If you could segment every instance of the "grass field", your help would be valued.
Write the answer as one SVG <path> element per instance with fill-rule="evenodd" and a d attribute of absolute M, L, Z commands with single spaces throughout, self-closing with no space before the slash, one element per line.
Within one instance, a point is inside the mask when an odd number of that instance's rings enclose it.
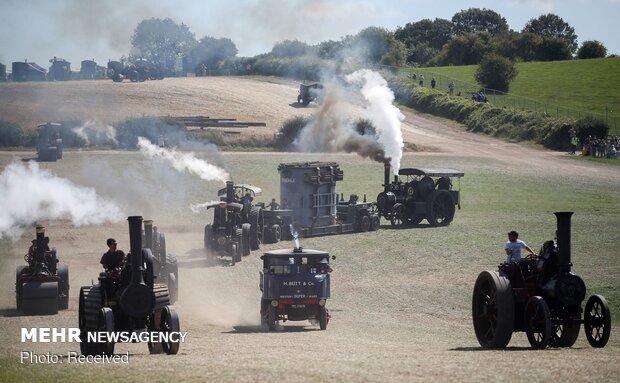
<path fill-rule="evenodd" d="M 517 63 L 518 76 L 511 84 L 509 94 L 529 99 L 515 100 L 511 101 L 517 108 L 534 109 L 552 114 L 569 115 L 576 117 L 580 110 L 582 117 L 584 112 L 598 115 L 609 119 L 610 125 L 615 124 L 617 131 L 620 124 L 620 58 L 608 58 L 604 59 L 573 60 L 550 62 L 539 62 Z M 460 82 L 475 84 L 474 75 L 477 69 L 476 65 L 464 66 L 436 67 L 411 69 L 411 73 L 425 73 L 427 87 L 433 74 L 437 74 L 438 89 L 447 91 L 447 86 L 450 80 L 454 80 L 457 85 L 455 92 L 459 92 L 459 84 L 464 87 Z"/>

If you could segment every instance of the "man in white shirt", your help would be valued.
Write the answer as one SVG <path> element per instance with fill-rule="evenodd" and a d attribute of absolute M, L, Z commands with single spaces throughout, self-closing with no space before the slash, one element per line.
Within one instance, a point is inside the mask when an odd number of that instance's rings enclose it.
<path fill-rule="evenodd" d="M 531 248 L 524 242 L 518 239 L 518 233 L 515 231 L 510 231 L 508 234 L 508 240 L 505 245 L 505 249 L 507 257 L 507 262 L 517 262 L 521 260 L 521 250 L 524 248 L 531 254 L 535 255 Z"/>

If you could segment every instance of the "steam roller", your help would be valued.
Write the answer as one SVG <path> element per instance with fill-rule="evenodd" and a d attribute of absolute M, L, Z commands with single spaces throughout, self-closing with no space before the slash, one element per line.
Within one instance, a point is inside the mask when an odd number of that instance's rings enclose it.
<path fill-rule="evenodd" d="M 69 272 L 67 266 L 58 267 L 58 261 L 56 249 L 50 249 L 48 243 L 49 239 L 45 235 L 45 228 L 37 225 L 36 232 L 36 238 L 24 258 L 28 265 L 18 267 L 16 271 L 16 305 L 25 315 L 49 315 L 56 314 L 60 310 L 68 308 L 69 292 Z"/>

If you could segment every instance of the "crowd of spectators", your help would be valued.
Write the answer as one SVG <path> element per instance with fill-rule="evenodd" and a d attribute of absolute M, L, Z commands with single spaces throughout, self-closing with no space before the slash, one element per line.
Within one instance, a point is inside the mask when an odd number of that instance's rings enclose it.
<path fill-rule="evenodd" d="M 613 136 L 605 138 L 600 138 L 589 136 L 584 140 L 582 147 L 582 155 L 588 155 L 593 157 L 604 158 L 618 158 L 618 154 L 620 150 L 620 143 L 617 135 L 613 135 Z"/>

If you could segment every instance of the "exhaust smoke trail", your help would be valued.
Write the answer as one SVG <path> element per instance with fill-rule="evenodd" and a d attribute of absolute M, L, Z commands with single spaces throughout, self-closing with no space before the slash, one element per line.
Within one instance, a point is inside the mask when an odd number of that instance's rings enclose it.
<path fill-rule="evenodd" d="M 8 165 L 0 175 L 0 237 L 7 237 L 15 240 L 22 234 L 24 226 L 40 220 L 67 219 L 75 226 L 108 222 L 117 222 L 123 219 L 123 215 L 119 207 L 114 203 L 98 196 L 94 189 L 76 185 L 66 179 L 58 177 L 45 170 L 41 170 L 36 162 L 30 161 L 27 166 L 17 162 Z"/>
<path fill-rule="evenodd" d="M 345 77 L 346 81 L 354 85 L 361 87 L 361 93 L 368 103 L 366 107 L 366 110 L 370 119 L 377 131 L 377 141 L 384 148 L 386 157 L 390 158 L 390 163 L 393 169 L 395 175 L 397 175 L 400 167 L 400 161 L 402 157 L 404 144 L 401 129 L 401 122 L 405 117 L 396 106 L 393 105 L 394 93 L 390 90 L 386 81 L 380 74 L 363 68 Z"/>
<path fill-rule="evenodd" d="M 95 145 L 104 145 L 109 144 L 118 145 L 118 142 L 116 138 L 116 131 L 114 127 L 107 125 L 103 125 L 91 120 L 89 120 L 81 126 L 73 129 L 72 130 L 76 135 L 85 141 L 86 146 Z"/>
<path fill-rule="evenodd" d="M 323 91 L 323 100 L 316 114 L 312 119 L 301 131 L 293 143 L 296 148 L 301 151 L 322 152 L 339 152 L 356 153 L 363 157 L 382 162 L 389 158 L 395 174 L 398 174 L 404 146 L 401 129 L 401 122 L 405 117 L 392 103 L 394 99 L 394 95 L 381 75 L 369 70 L 359 70 L 345 77 L 346 81 L 353 86 L 353 90 L 360 93 L 366 103 L 363 110 L 376 130 L 376 135 L 368 135 L 360 134 L 347 116 L 350 106 L 346 101 L 357 96 L 347 92 L 340 86 L 334 82 L 327 84 Z"/>
<path fill-rule="evenodd" d="M 162 148 L 154 145 L 148 140 L 142 137 L 138 137 L 138 146 L 141 152 L 148 158 L 160 158 L 167 161 L 177 170 L 182 172 L 184 171 L 199 176 L 201 179 L 209 181 L 220 181 L 224 183 L 231 178 L 228 172 L 221 168 L 211 164 L 203 160 L 196 158 L 193 152 L 186 153 L 182 153 L 172 149 Z"/>

